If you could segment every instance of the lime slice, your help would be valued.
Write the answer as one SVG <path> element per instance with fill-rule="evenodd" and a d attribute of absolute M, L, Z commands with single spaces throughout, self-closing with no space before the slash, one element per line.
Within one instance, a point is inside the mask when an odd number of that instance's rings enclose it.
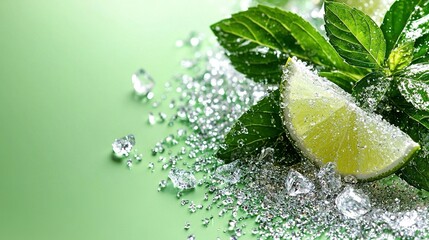
<path fill-rule="evenodd" d="M 352 175 L 361 180 L 373 180 L 391 174 L 405 164 L 416 151 L 420 149 L 419 144 L 415 142 L 406 134 L 396 127 L 384 120 L 378 115 L 366 112 L 358 107 L 350 95 L 332 82 L 320 77 L 302 62 L 295 59 L 289 59 L 284 70 L 283 79 L 281 86 L 281 95 L 285 126 L 289 131 L 290 136 L 298 148 L 302 151 L 303 155 L 320 166 L 330 162 L 335 162 L 339 173 L 343 175 Z"/>

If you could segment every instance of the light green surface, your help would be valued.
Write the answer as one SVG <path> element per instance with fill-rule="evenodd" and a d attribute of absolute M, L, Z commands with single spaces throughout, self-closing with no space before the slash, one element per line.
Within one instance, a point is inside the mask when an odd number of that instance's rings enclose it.
<path fill-rule="evenodd" d="M 222 231 L 225 223 L 217 219 L 206 229 L 200 227 L 202 215 L 191 216 L 179 203 L 172 191 L 156 192 L 157 184 L 168 173 L 158 170 L 152 175 L 146 166 L 151 159 L 149 149 L 158 141 L 173 130 L 166 127 L 148 127 L 146 114 L 153 109 L 132 99 L 130 77 L 137 68 L 143 67 L 153 75 L 157 82 L 157 93 L 162 92 L 163 83 L 177 73 L 180 58 L 174 45 L 176 40 L 186 36 L 192 30 L 203 31 L 209 34 L 208 26 L 223 17 L 231 4 L 228 0 L 138 1 L 97 1 L 81 0 L 59 1 L 49 0 L 31 1 L 1 0 L 0 5 L 0 105 L 1 109 L 0 126 L 0 192 L 0 239 L 184 239 L 191 233 L 195 233 L 198 239 L 214 239 L 218 236 L 226 238 Z M 129 133 L 136 134 L 137 147 L 144 155 L 144 161 L 129 172 L 123 163 L 119 164 L 110 158 L 112 140 Z M 191 230 L 187 232 L 182 229 L 188 219 L 192 224 Z M 200 199 L 202 193 L 197 191 L 191 194 Z"/>

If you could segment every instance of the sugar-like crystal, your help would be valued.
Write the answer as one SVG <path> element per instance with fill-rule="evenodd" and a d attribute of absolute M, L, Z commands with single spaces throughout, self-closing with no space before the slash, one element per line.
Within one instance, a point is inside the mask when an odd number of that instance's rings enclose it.
<path fill-rule="evenodd" d="M 128 156 L 132 149 L 135 144 L 135 139 L 134 135 L 130 134 L 120 139 L 115 139 L 115 140 L 112 144 L 112 149 L 116 156 L 121 157 Z"/>
<path fill-rule="evenodd" d="M 290 170 L 286 178 L 285 184 L 286 190 L 289 196 L 296 196 L 302 194 L 306 194 L 314 190 L 314 184 L 300 173 L 294 170 Z"/>
<path fill-rule="evenodd" d="M 131 78 L 135 93 L 139 96 L 146 96 L 150 93 L 153 88 L 155 84 L 155 83 L 152 77 L 145 69 L 141 68 L 134 73 Z"/>
<path fill-rule="evenodd" d="M 348 186 L 336 197 L 335 202 L 337 209 L 346 217 L 354 219 L 358 218 L 362 216 L 371 210 L 371 203 L 369 197 L 362 192 L 361 190 Z"/>
<path fill-rule="evenodd" d="M 173 169 L 169 172 L 168 176 L 172 182 L 175 188 L 182 190 L 192 189 L 196 187 L 197 181 L 194 175 L 190 172 L 185 170 L 179 169 Z"/>

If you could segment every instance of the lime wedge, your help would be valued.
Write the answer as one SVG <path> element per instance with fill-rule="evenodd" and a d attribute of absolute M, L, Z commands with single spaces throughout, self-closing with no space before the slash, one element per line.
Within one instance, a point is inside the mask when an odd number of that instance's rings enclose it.
<path fill-rule="evenodd" d="M 285 125 L 296 146 L 302 151 L 303 155 L 320 166 L 330 162 L 336 162 L 338 174 L 347 175 L 352 175 L 361 180 L 374 180 L 388 175 L 394 172 L 406 163 L 416 151 L 420 149 L 419 144 L 415 142 L 406 134 L 396 127 L 384 120 L 379 115 L 366 112 L 357 106 L 350 94 L 346 92 L 331 82 L 320 77 L 302 62 L 295 59 L 289 59 L 285 67 L 281 87 L 281 98 Z"/>

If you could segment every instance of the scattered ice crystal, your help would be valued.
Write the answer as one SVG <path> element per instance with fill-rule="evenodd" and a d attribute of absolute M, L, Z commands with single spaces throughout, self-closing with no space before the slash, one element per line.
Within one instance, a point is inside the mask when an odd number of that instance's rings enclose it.
<path fill-rule="evenodd" d="M 341 177 L 336 171 L 336 164 L 332 162 L 330 162 L 320 169 L 320 170 L 317 174 L 318 179 L 321 186 L 322 190 L 323 191 L 328 194 L 332 194 L 338 192 L 341 188 L 342 186 Z"/>
<path fill-rule="evenodd" d="M 288 173 L 287 177 L 285 182 L 286 190 L 289 196 L 296 196 L 302 194 L 306 194 L 314 190 L 314 184 L 300 173 L 294 170 L 290 170 Z"/>
<path fill-rule="evenodd" d="M 187 239 L 188 240 L 196 240 L 196 239 L 195 235 L 189 235 Z"/>
<path fill-rule="evenodd" d="M 126 164 L 129 169 L 130 167 L 130 170 L 133 164 L 132 159 L 128 159 Z"/>
<path fill-rule="evenodd" d="M 167 185 L 167 181 L 165 180 L 161 180 L 159 183 L 159 188 L 162 189 L 166 187 Z"/>
<path fill-rule="evenodd" d="M 116 156 L 121 157 L 128 156 L 132 149 L 135 144 L 135 139 L 134 135 L 130 134 L 120 139 L 115 139 L 115 140 L 112 144 L 112 149 Z"/>
<path fill-rule="evenodd" d="M 153 169 L 154 167 L 154 163 L 153 162 L 149 162 L 148 167 L 149 169 Z"/>
<path fill-rule="evenodd" d="M 203 218 L 202 221 L 202 225 L 206 227 L 208 226 L 210 222 L 213 218 L 214 217 L 205 217 L 207 218 Z"/>
<path fill-rule="evenodd" d="M 133 74 L 131 78 L 135 93 L 139 96 L 146 96 L 150 93 L 153 88 L 155 83 L 151 75 L 148 73 L 142 68 L 141 68 Z"/>
<path fill-rule="evenodd" d="M 141 154 L 134 154 L 134 159 L 139 162 L 142 161 L 143 155 Z"/>
<path fill-rule="evenodd" d="M 350 186 L 348 186 L 336 197 L 335 202 L 337 209 L 346 217 L 354 219 L 358 218 L 362 216 L 371 210 L 371 205 L 369 197 L 360 190 L 354 188 Z"/>
<path fill-rule="evenodd" d="M 165 113 L 161 112 L 159 113 L 159 117 L 160 121 L 159 119 L 160 122 L 165 122 L 165 121 L 167 117 L 167 115 Z"/>
<path fill-rule="evenodd" d="M 236 184 L 240 179 L 241 175 L 241 171 L 238 167 L 238 161 L 240 160 L 237 160 L 233 162 L 228 164 L 225 164 L 217 168 L 215 172 L 213 177 L 222 181 L 226 183 L 232 184 Z"/>
<path fill-rule="evenodd" d="M 194 175 L 190 172 L 185 170 L 179 169 L 173 169 L 169 172 L 168 176 L 171 180 L 175 188 L 182 190 L 192 189 L 196 187 L 197 181 Z"/>
<path fill-rule="evenodd" d="M 148 122 L 150 125 L 154 125 L 156 122 L 154 114 L 151 112 L 148 114 Z"/>
<path fill-rule="evenodd" d="M 191 226 L 192 225 L 188 222 L 186 222 L 184 226 L 185 231 L 186 230 L 189 230 Z"/>

